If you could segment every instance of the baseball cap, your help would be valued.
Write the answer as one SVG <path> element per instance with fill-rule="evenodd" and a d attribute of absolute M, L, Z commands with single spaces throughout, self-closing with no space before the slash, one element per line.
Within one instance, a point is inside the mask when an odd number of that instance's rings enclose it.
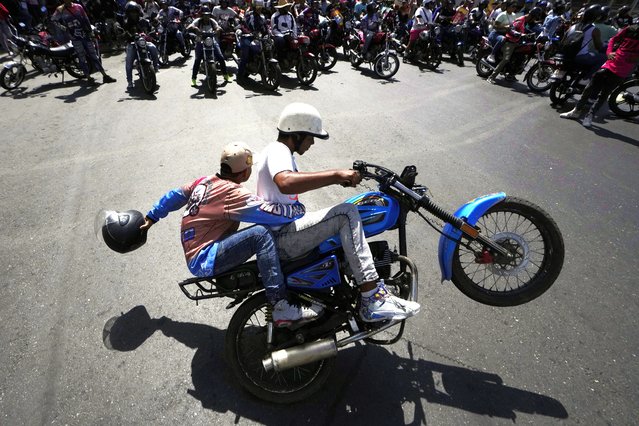
<path fill-rule="evenodd" d="M 253 152 L 245 142 L 234 142 L 225 146 L 221 155 L 220 164 L 225 164 L 229 166 L 232 173 L 238 173 L 243 171 L 254 164 L 253 157 Z"/>

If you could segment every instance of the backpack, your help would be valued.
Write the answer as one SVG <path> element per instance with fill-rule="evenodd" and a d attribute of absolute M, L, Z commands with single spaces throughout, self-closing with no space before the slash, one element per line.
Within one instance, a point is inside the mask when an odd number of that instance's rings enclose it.
<path fill-rule="evenodd" d="M 594 26 L 593 24 L 589 24 L 584 27 L 583 24 L 576 24 L 573 31 L 568 31 L 562 40 L 559 46 L 559 53 L 563 55 L 566 60 L 573 60 L 586 43 L 584 43 L 584 36 L 586 31 Z"/>

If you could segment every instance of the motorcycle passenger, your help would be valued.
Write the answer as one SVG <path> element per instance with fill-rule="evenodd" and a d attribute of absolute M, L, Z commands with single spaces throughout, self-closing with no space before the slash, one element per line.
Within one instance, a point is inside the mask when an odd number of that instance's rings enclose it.
<path fill-rule="evenodd" d="M 434 5 L 434 0 L 424 0 L 421 7 L 418 8 L 415 13 L 413 19 L 413 25 L 409 34 L 409 41 L 406 48 L 407 54 L 409 56 L 412 52 L 412 48 L 420 33 L 425 30 L 431 25 L 433 24 L 433 15 L 432 8 Z"/>
<path fill-rule="evenodd" d="M 188 267 L 192 274 L 201 278 L 224 273 L 245 262 L 255 254 L 257 258 L 257 265 L 265 287 L 267 300 L 274 307 L 273 319 L 277 327 L 287 326 L 294 322 L 306 322 L 317 317 L 322 308 L 295 307 L 287 302 L 284 278 L 273 234 L 266 225 L 284 225 L 304 214 L 304 208 L 299 202 L 290 207 L 264 202 L 240 184 L 248 180 L 252 172 L 253 153 L 246 144 L 239 142 L 227 145 L 223 150 L 220 161 L 220 173 L 202 178 L 168 192 L 148 211 L 141 229 L 146 230 L 173 211 L 186 207 L 182 216 L 181 239 Z M 238 231 L 240 222 L 255 223 L 255 225 Z"/>
<path fill-rule="evenodd" d="M 584 12 L 580 23 L 572 26 L 567 32 L 566 36 L 579 29 L 583 30 L 583 40 L 581 44 L 582 47 L 574 58 L 574 63 L 582 67 L 587 71 L 583 74 L 583 79 L 588 79 L 602 66 L 606 59 L 605 53 L 601 53 L 604 48 L 601 37 L 601 32 L 594 24 L 601 12 L 601 6 L 597 4 L 588 7 Z"/>
<path fill-rule="evenodd" d="M 183 11 L 173 6 L 169 6 L 166 0 L 160 0 L 159 4 L 161 9 L 157 17 L 158 21 L 163 25 L 166 31 L 168 23 L 177 20 L 181 20 L 183 16 Z M 186 51 L 184 38 L 183 34 L 179 27 L 177 26 L 174 34 L 177 39 L 181 53 Z M 166 35 L 168 38 L 169 34 Z"/>
<path fill-rule="evenodd" d="M 64 0 L 63 4 L 57 8 L 51 19 L 63 25 L 66 29 L 79 59 L 80 65 L 85 77 L 90 83 L 94 83 L 94 79 L 90 75 L 90 69 L 86 58 L 90 60 L 93 67 L 102 74 L 104 83 L 112 83 L 117 80 L 107 75 L 103 67 L 94 43 L 91 38 L 92 34 L 91 24 L 82 6 L 77 3 L 72 3 L 72 0 Z"/>
<path fill-rule="evenodd" d="M 222 28 L 223 32 L 228 32 L 233 30 L 233 28 L 229 21 L 233 20 L 237 17 L 237 13 L 233 9 L 229 8 L 229 0 L 220 0 L 219 5 L 214 7 L 212 13 L 213 19 L 215 19 Z"/>
<path fill-rule="evenodd" d="M 555 36 L 556 32 L 565 21 L 563 17 L 565 10 L 565 6 L 561 1 L 557 1 L 554 6 L 551 13 L 546 17 L 543 23 L 543 35 L 551 39 Z"/>
<path fill-rule="evenodd" d="M 582 122 L 584 127 L 591 127 L 594 116 L 607 100 L 611 91 L 629 77 L 639 62 L 639 25 L 635 24 L 623 29 L 611 39 L 606 52 L 608 58 L 600 70 L 596 72 L 592 79 L 586 87 L 581 97 L 573 110 L 560 114 L 560 118 L 578 119 L 584 111 L 588 100 L 597 95 L 597 99 L 586 114 Z"/>
<path fill-rule="evenodd" d="M 237 78 L 239 83 L 246 81 L 246 65 L 249 60 L 251 52 L 251 43 L 253 39 L 253 34 L 266 34 L 268 30 L 266 19 L 262 13 L 264 2 L 263 0 L 254 0 L 252 7 L 245 15 L 244 19 L 244 23 L 241 28 L 242 29 L 242 33 L 240 37 L 240 61 L 239 61 Z"/>
<path fill-rule="evenodd" d="M 202 33 L 214 33 L 218 34 L 222 30 L 220 26 L 212 17 L 212 13 L 208 9 L 204 9 L 202 12 L 200 17 L 196 19 L 187 27 L 187 31 L 191 31 L 197 34 L 197 42 L 195 48 L 195 56 L 192 74 L 191 84 L 194 88 L 197 84 L 196 80 L 204 54 L 203 49 L 203 44 L 201 36 Z M 213 37 L 213 50 L 215 59 L 219 62 L 221 71 L 225 81 L 228 82 L 232 76 L 228 73 L 224 57 L 217 41 L 215 37 Z"/>
<path fill-rule="evenodd" d="M 297 35 L 297 26 L 294 18 L 290 11 L 291 3 L 289 3 L 285 0 L 279 0 L 275 13 L 271 17 L 271 33 L 274 39 L 276 49 L 280 58 L 282 57 L 284 52 L 290 43 Z"/>
<path fill-rule="evenodd" d="M 378 276 L 369 247 L 366 241 L 360 216 L 355 204 L 343 203 L 315 212 L 308 212 L 301 218 L 281 227 L 272 228 L 281 259 L 286 260 L 306 254 L 314 249 L 327 238 L 339 234 L 344 250 L 344 254 L 359 288 L 361 296 L 360 317 L 367 322 L 404 319 L 419 313 L 420 305 L 416 302 L 403 300 L 391 295 Z M 333 185 L 355 186 L 363 179 L 356 170 L 330 170 L 315 172 L 299 172 L 294 154 L 304 155 L 314 143 L 314 138 L 327 139 L 330 135 L 323 129 L 321 116 L 313 106 L 302 103 L 293 103 L 286 106 L 279 117 L 277 141 L 269 144 L 262 153 L 263 160 L 258 167 L 257 194 L 264 200 L 287 204 L 299 203 L 298 194 Z"/>
<path fill-rule="evenodd" d="M 362 51 L 362 55 L 365 60 L 369 61 L 372 59 L 369 54 L 368 51 L 373 38 L 380 28 L 381 20 L 379 16 L 376 12 L 377 8 L 376 4 L 371 3 L 366 6 L 366 15 L 361 19 L 360 26 L 364 36 L 364 43 Z"/>
<path fill-rule="evenodd" d="M 488 39 L 493 47 L 491 54 L 487 58 L 487 62 L 496 63 L 496 57 L 500 50 L 505 40 L 505 36 L 511 28 L 516 18 L 515 12 L 517 8 L 517 2 L 512 0 L 507 2 L 506 3 L 505 10 L 496 17 L 493 24 L 493 29 L 489 35 Z"/>
<path fill-rule="evenodd" d="M 143 14 L 142 6 L 133 1 L 129 1 L 125 6 L 125 20 L 123 26 L 123 30 L 125 31 L 127 44 L 126 51 L 125 70 L 127 82 L 127 89 L 130 90 L 133 88 L 132 73 L 133 64 L 136 58 L 136 48 L 130 43 L 133 43 L 135 34 L 142 33 L 148 34 L 151 30 L 151 25 L 148 20 L 142 18 Z M 157 47 L 152 43 L 147 41 L 146 47 L 151 55 L 155 72 L 158 72 L 159 56 Z"/>
<path fill-rule="evenodd" d="M 319 8 L 319 4 L 317 1 L 313 1 L 310 6 L 306 7 L 302 12 L 298 18 L 298 23 L 300 28 L 303 33 L 309 33 L 313 29 L 318 27 L 320 22 L 319 18 L 320 14 Z"/>
<path fill-rule="evenodd" d="M 540 7 L 533 7 L 529 13 L 516 19 L 513 23 L 512 27 L 506 35 L 505 38 L 505 42 L 502 48 L 503 55 L 501 60 L 487 80 L 490 84 L 496 84 L 496 79 L 510 60 L 518 43 L 523 35 L 533 33 L 535 32 L 528 28 L 533 26 L 543 18 L 543 13 Z M 511 81 L 516 81 L 515 77 L 511 75 L 506 76 L 506 80 Z"/>

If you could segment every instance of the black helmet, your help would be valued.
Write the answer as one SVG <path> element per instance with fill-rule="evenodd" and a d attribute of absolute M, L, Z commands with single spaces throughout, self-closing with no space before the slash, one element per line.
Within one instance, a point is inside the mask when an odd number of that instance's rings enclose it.
<path fill-rule="evenodd" d="M 119 253 L 126 253 L 135 250 L 145 244 L 147 232 L 141 230 L 140 226 L 144 224 L 145 220 L 144 216 L 141 212 L 134 210 L 129 210 L 124 212 L 109 211 L 101 213 L 101 237 L 109 248 Z"/>
<path fill-rule="evenodd" d="M 629 6 L 622 6 L 618 11 L 618 16 L 623 16 L 628 15 L 631 10 L 631 7 Z"/>
<path fill-rule="evenodd" d="M 590 23 L 595 21 L 599 16 L 601 12 L 601 5 L 599 4 L 593 4 L 586 9 L 583 14 L 582 20 L 587 23 Z"/>
<path fill-rule="evenodd" d="M 134 1 L 130 1 L 128 2 L 127 2 L 124 8 L 125 14 L 129 14 L 133 12 L 137 12 L 141 15 L 143 15 L 143 11 L 142 7 L 136 2 Z"/>
<path fill-rule="evenodd" d="M 543 17 L 543 12 L 541 8 L 536 6 L 531 9 L 528 14 L 534 21 L 540 21 Z"/>
<path fill-rule="evenodd" d="M 599 20 L 604 21 L 605 21 L 610 18 L 609 17 L 611 9 L 609 6 L 602 6 L 600 10 L 600 13 Z"/>

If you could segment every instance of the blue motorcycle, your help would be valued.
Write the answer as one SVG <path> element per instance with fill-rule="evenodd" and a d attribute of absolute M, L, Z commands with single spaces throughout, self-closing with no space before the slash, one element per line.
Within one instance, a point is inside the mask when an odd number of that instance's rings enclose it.
<path fill-rule="evenodd" d="M 406 229 L 408 213 L 416 213 L 441 234 L 439 242 L 439 262 L 443 280 L 449 280 L 467 296 L 481 303 L 494 306 L 514 306 L 528 302 L 540 296 L 555 282 L 562 268 L 564 257 L 564 243 L 561 233 L 553 219 L 539 207 L 527 201 L 498 193 L 479 197 L 463 205 L 453 214 L 438 206 L 428 194 L 427 188 L 414 182 L 418 172 L 414 166 L 407 166 L 400 175 L 381 166 L 356 161 L 353 166 L 364 178 L 377 181 L 379 190 L 360 194 L 347 200 L 358 207 L 367 238 L 392 230 L 398 231 L 399 249 L 391 250 L 387 241 L 369 242 L 379 276 L 384 279 L 387 287 L 399 297 L 410 300 L 418 299 L 418 273 L 416 264 L 408 256 Z M 205 278 L 190 278 L 178 284 L 185 295 L 195 301 L 218 297 L 233 298 L 227 309 L 241 304 L 231 319 L 225 338 L 225 355 L 238 382 L 251 393 L 262 399 L 278 403 L 289 403 L 307 398 L 320 389 L 330 375 L 339 349 L 359 341 L 383 345 L 393 344 L 401 338 L 404 330 L 404 321 L 362 322 L 358 314 L 359 293 L 347 265 L 338 235 L 328 239 L 312 252 L 282 265 L 291 300 L 304 304 L 315 304 L 325 308 L 320 318 L 295 328 L 276 328 L 272 320 L 272 307 L 267 301 L 255 261 L 250 261 L 227 273 Z M 446 223 L 441 230 L 425 212 Z"/>

